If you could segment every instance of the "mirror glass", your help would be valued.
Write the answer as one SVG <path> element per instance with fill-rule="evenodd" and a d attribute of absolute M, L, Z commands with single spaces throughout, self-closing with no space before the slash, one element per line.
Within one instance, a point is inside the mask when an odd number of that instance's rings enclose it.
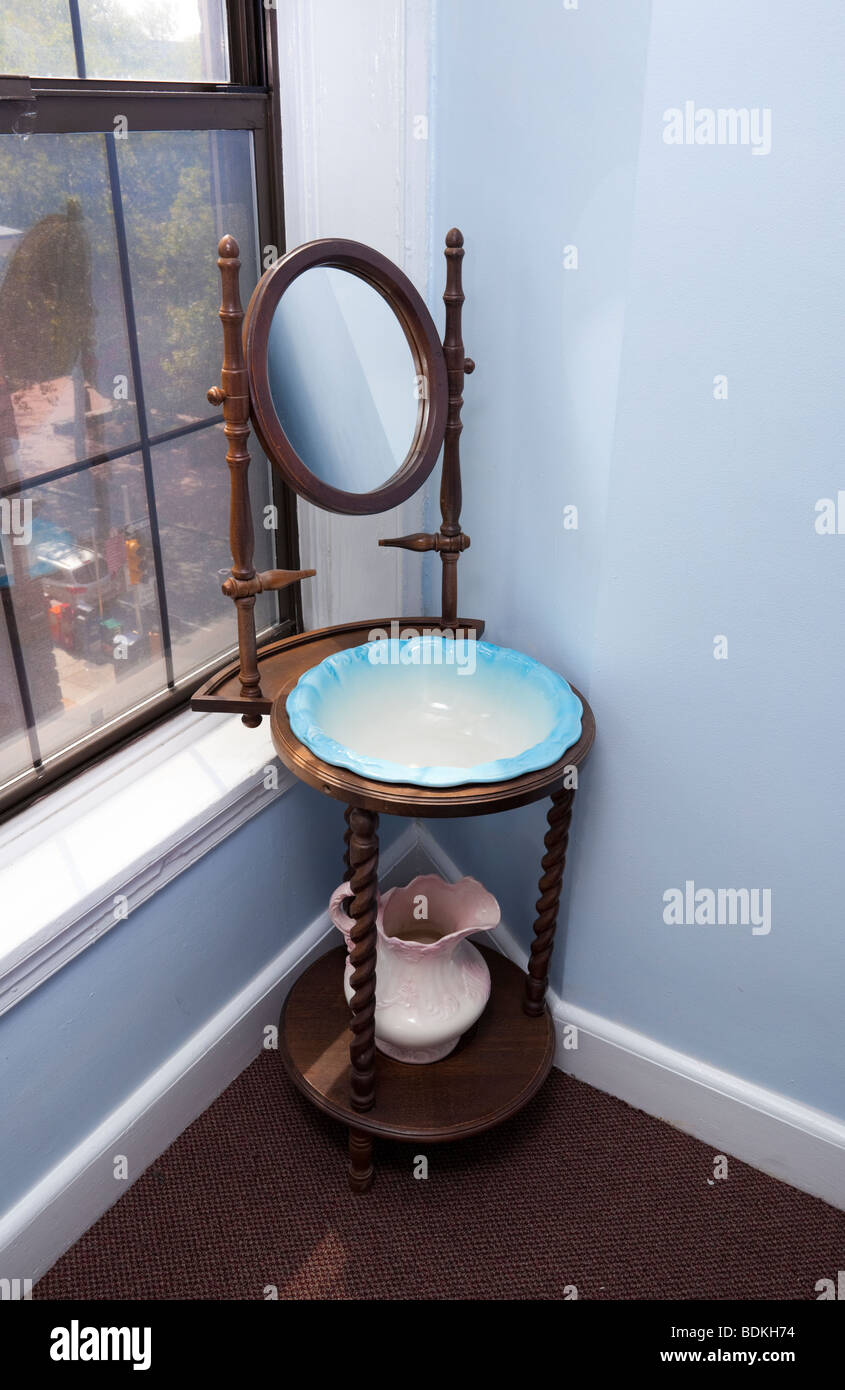
<path fill-rule="evenodd" d="M 403 464 L 416 438 L 421 411 L 420 391 L 414 358 L 401 323 L 380 293 L 360 276 L 336 267 L 316 266 L 303 271 L 286 289 L 274 312 L 268 340 L 267 371 L 273 405 L 285 435 L 307 468 L 322 481 L 347 492 L 364 493 L 383 486 Z"/>

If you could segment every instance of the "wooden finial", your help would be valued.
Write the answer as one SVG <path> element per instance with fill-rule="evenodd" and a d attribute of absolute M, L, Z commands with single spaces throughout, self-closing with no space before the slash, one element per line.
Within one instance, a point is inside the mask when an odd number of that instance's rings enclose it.
<path fill-rule="evenodd" d="M 218 257 L 221 259 L 239 259 L 239 246 L 237 240 L 229 234 L 225 234 L 218 243 Z"/>

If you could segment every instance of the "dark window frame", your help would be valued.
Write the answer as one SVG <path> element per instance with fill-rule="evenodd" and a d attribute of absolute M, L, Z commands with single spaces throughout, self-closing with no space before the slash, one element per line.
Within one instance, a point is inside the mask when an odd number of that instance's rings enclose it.
<path fill-rule="evenodd" d="M 134 131 L 245 130 L 252 132 L 259 250 L 273 245 L 281 255 L 285 250 L 281 118 L 276 11 L 259 0 L 226 0 L 230 82 L 186 83 L 80 78 L 55 79 L 0 75 L 0 133 L 10 133 L 25 111 L 35 110 L 37 132 L 113 134 L 115 115 L 124 114 Z M 143 735 L 153 726 L 187 706 L 194 691 L 210 677 L 209 667 L 186 680 L 175 682 L 168 667 L 169 687 L 138 710 L 112 720 L 103 732 L 40 763 L 0 794 L 0 821 L 34 803 L 58 785 Z M 277 508 L 276 561 L 279 568 L 299 568 L 299 551 L 295 500 L 271 465 L 272 501 Z M 0 589 L 28 731 L 35 722 L 8 589 Z M 275 639 L 302 629 L 299 585 L 279 594 L 279 620 L 269 635 Z M 49 472 L 50 479 L 80 471 L 139 450 L 139 441 Z M 218 416 L 154 436 L 155 444 L 218 426 Z M 28 478 L 0 489 L 5 497 L 30 489 L 40 480 Z M 156 539 L 152 547 L 159 591 L 164 594 L 162 559 Z M 139 399 L 141 445 L 146 445 L 145 470 L 149 465 L 150 442 Z M 229 662 L 236 649 L 236 622 L 232 612 L 232 649 L 220 658 L 221 667 Z M 154 509 L 151 513 L 152 537 L 157 536 Z M 162 603 L 162 621 L 166 626 L 168 616 Z M 225 447 L 220 439 L 222 468 Z"/>

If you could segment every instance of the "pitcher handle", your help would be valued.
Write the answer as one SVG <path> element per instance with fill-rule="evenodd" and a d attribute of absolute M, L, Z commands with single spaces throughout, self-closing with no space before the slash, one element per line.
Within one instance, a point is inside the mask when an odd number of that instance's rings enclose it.
<path fill-rule="evenodd" d="M 352 889 L 349 882 L 345 881 L 336 888 L 330 897 L 329 912 L 332 924 L 343 934 L 348 950 L 351 946 L 350 931 L 354 920 L 348 916 L 344 904 L 346 898 L 352 896 Z"/>

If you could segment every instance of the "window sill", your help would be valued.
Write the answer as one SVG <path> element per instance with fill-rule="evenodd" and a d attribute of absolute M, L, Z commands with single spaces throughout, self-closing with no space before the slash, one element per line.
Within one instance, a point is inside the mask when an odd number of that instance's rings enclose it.
<path fill-rule="evenodd" d="M 258 729 L 247 730 L 236 716 L 185 712 L 161 725 L 0 827 L 0 1014 L 14 1005 L 225 837 L 289 789 L 295 780 L 277 761 L 266 720 Z M 275 768 L 277 786 L 265 787 L 266 768 Z"/>

